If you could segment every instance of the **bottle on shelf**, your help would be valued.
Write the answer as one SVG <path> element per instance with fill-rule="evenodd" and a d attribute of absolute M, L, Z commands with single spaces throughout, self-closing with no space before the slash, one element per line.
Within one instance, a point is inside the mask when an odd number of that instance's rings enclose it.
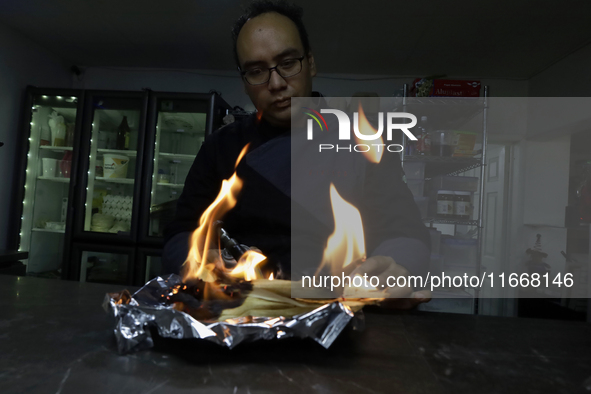
<path fill-rule="evenodd" d="M 129 149 L 130 132 L 130 128 L 127 121 L 127 117 L 124 115 L 122 122 L 118 127 L 117 134 L 116 149 L 121 150 L 125 150 Z"/>
<path fill-rule="evenodd" d="M 51 138 L 49 129 L 45 127 L 42 127 L 41 130 L 40 145 L 43 146 L 49 146 L 51 143 Z"/>
<path fill-rule="evenodd" d="M 428 127 L 428 120 L 427 116 L 422 116 L 420 126 L 416 128 L 416 132 L 415 136 L 417 137 L 416 146 L 416 153 L 414 154 L 421 155 L 428 155 L 430 152 L 430 147 L 431 143 L 429 130 Z"/>

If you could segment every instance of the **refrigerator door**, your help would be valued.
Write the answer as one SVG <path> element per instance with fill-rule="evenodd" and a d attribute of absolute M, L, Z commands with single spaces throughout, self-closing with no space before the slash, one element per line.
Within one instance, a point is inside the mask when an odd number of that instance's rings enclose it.
<path fill-rule="evenodd" d="M 163 274 L 162 273 L 161 250 L 152 248 L 139 248 L 136 256 L 137 260 L 135 276 L 136 284 L 134 285 L 141 286 L 150 280 Z"/>
<path fill-rule="evenodd" d="M 136 253 L 134 248 L 126 247 L 114 247 L 86 244 L 74 244 L 73 251 L 73 259 L 77 262 L 76 279 L 82 282 L 104 283 L 109 284 L 133 285 L 134 265 L 135 257 Z"/>
<path fill-rule="evenodd" d="M 147 110 L 147 93 L 123 92 L 105 92 L 95 91 L 86 94 L 81 159 L 82 163 L 80 197 L 77 203 L 77 211 L 75 240 L 97 243 L 118 243 L 133 244 L 137 237 L 137 214 L 139 210 L 139 197 L 142 189 L 141 180 L 146 108 Z"/>
<path fill-rule="evenodd" d="M 221 110 L 222 106 L 229 108 L 217 94 L 192 94 L 152 93 L 150 100 L 150 115 L 148 125 L 148 135 L 146 139 L 146 152 L 152 153 L 151 157 L 146 156 L 144 179 L 149 194 L 144 195 L 140 228 L 140 241 L 144 244 L 152 246 L 162 246 L 164 230 L 175 214 L 176 202 L 183 189 L 186 177 L 206 136 L 214 130 L 214 126 L 220 125 L 226 109 Z"/>
<path fill-rule="evenodd" d="M 29 251 L 29 257 L 26 262 L 28 275 L 56 278 L 62 277 L 62 264 L 65 259 L 64 252 L 68 249 L 71 217 L 69 214 L 73 196 L 77 150 L 80 126 L 81 92 L 72 90 L 56 90 L 28 88 L 23 138 L 19 176 L 20 187 L 14 197 L 21 202 L 15 210 L 15 228 L 20 228 L 16 242 L 18 250 Z"/>

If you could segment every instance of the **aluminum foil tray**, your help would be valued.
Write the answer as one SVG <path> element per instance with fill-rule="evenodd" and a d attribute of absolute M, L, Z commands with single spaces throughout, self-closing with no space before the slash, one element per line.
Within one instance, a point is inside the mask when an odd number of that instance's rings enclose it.
<path fill-rule="evenodd" d="M 123 354 L 153 347 L 150 327 L 156 327 L 160 336 L 179 339 L 190 338 L 198 338 L 211 341 L 230 349 L 243 342 L 250 342 L 263 339 L 278 339 L 294 337 L 301 338 L 311 338 L 327 349 L 354 316 L 354 328 L 358 329 L 362 328 L 363 316 L 361 311 L 355 314 L 346 306 L 337 301 L 323 305 L 313 311 L 292 317 L 252 317 L 233 319 L 211 323 L 200 322 L 188 314 L 174 309 L 161 301 L 163 294 L 168 294 L 174 286 L 182 283 L 182 277 L 173 274 L 165 277 L 157 277 L 149 281 L 133 295 L 126 291 L 106 294 L 103 306 L 108 313 L 115 317 L 116 323 L 114 331 L 119 352 Z"/>

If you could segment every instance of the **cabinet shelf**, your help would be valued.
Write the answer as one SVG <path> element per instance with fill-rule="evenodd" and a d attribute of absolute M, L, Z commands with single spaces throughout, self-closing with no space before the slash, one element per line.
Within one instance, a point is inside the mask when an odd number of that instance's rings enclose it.
<path fill-rule="evenodd" d="M 57 230 L 42 228 L 32 228 L 31 231 L 38 232 L 56 233 L 66 234 L 65 233 L 65 229 L 63 230 Z"/>
<path fill-rule="evenodd" d="M 428 222 L 438 224 L 446 224 L 459 225 L 478 226 L 478 221 L 476 220 L 470 220 L 452 219 L 448 219 L 429 217 L 427 217 L 422 219 L 424 222 Z"/>
<path fill-rule="evenodd" d="M 171 188 L 183 188 L 184 186 L 184 184 L 180 184 L 164 183 L 160 183 L 160 182 L 156 184 L 159 186 Z"/>
<path fill-rule="evenodd" d="M 107 149 L 97 149 L 98 154 L 106 154 L 104 153 L 111 154 L 119 154 L 130 157 L 136 157 L 137 155 L 137 151 L 131 150 L 127 150 Z"/>
<path fill-rule="evenodd" d="M 405 110 L 413 114 L 419 118 L 426 115 L 429 119 L 437 119 L 439 120 L 436 126 L 437 129 L 446 130 L 456 130 L 460 129 L 476 116 L 482 113 L 485 107 L 485 98 L 479 97 L 472 98 L 436 97 L 409 97 L 405 99 Z"/>
<path fill-rule="evenodd" d="M 160 152 L 158 157 L 162 158 L 174 160 L 188 160 L 193 161 L 196 157 L 196 155 L 182 154 L 176 154 L 170 153 Z"/>
<path fill-rule="evenodd" d="M 109 178 L 99 177 L 95 177 L 95 180 L 99 182 L 117 183 L 122 184 L 134 184 L 135 179 L 123 178 Z"/>
<path fill-rule="evenodd" d="M 46 145 L 43 145 L 39 146 L 39 149 L 44 150 L 46 150 L 58 152 L 72 151 L 73 149 L 73 147 L 60 146 L 52 146 Z"/>
<path fill-rule="evenodd" d="M 481 111 L 484 107 L 484 97 L 405 97 L 406 105 L 409 106 L 417 105 L 424 106 L 453 106 L 472 107 Z"/>
<path fill-rule="evenodd" d="M 54 182 L 63 183 L 70 183 L 70 178 L 67 178 L 51 177 L 40 176 L 36 178 L 39 180 L 42 180 Z"/>
<path fill-rule="evenodd" d="M 425 165 L 425 178 L 426 180 L 443 175 L 457 175 L 463 172 L 478 168 L 482 166 L 482 158 L 466 157 L 453 157 L 431 156 L 410 156 L 404 155 L 404 162 L 423 162 L 430 165 Z"/>
<path fill-rule="evenodd" d="M 177 134 L 194 135 L 205 135 L 205 130 L 197 130 L 177 129 L 165 128 L 161 128 L 160 131 L 164 133 L 173 133 Z"/>

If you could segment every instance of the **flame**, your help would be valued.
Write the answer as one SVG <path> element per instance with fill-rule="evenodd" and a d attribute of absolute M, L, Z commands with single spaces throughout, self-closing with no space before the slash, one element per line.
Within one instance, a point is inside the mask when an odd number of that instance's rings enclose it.
<path fill-rule="evenodd" d="M 214 278 L 203 270 L 206 266 L 206 254 L 212 244 L 212 240 L 217 240 L 217 236 L 213 227 L 213 223 L 236 205 L 236 196 L 242 186 L 242 182 L 235 172 L 229 180 L 223 180 L 221 189 L 217 197 L 211 205 L 205 210 L 200 219 L 200 225 L 193 233 L 191 239 L 191 247 L 185 263 L 184 274 L 183 278 L 185 282 L 189 279 L 198 278 L 207 281 L 214 281 Z"/>
<path fill-rule="evenodd" d="M 219 194 L 211 205 L 205 210 L 200 219 L 199 226 L 193 233 L 191 239 L 191 247 L 183 269 L 184 270 L 183 281 L 186 282 L 192 279 L 199 279 L 209 282 L 214 282 L 216 278 L 212 271 L 216 266 L 216 262 L 207 261 L 207 254 L 210 248 L 214 245 L 218 245 L 219 240 L 213 224 L 237 204 L 236 197 L 242 186 L 242 181 L 235 172 L 228 180 L 223 180 Z M 264 255 L 262 259 L 253 264 L 250 259 L 241 263 L 249 265 L 245 270 L 250 278 L 257 264 L 264 260 Z M 248 144 L 242 150 L 236 161 L 236 167 L 247 152 Z"/>
<path fill-rule="evenodd" d="M 354 206 L 343 199 L 337 191 L 335 186 L 331 182 L 330 189 L 330 196 L 335 226 L 333 233 L 329 236 L 321 264 L 317 272 L 318 274 L 325 266 L 329 266 L 333 274 L 337 274 L 352 263 L 365 260 L 365 245 L 362 220 L 359 212 Z"/>
<path fill-rule="evenodd" d="M 268 279 L 269 280 L 274 280 L 274 276 L 273 273 L 271 273 Z"/>
<path fill-rule="evenodd" d="M 234 270 L 229 274 L 236 277 L 244 277 L 245 281 L 250 281 L 256 279 L 262 278 L 262 273 L 261 275 L 260 270 L 257 266 L 266 259 L 266 256 L 252 250 L 248 250 L 240 259 L 237 265 Z"/>
<path fill-rule="evenodd" d="M 369 161 L 373 163 L 379 163 L 383 155 L 385 147 L 383 144 L 383 138 L 381 136 L 370 144 L 369 145 L 370 149 L 367 151 L 362 153 L 366 158 Z M 370 123 L 367 119 L 362 107 L 361 102 L 359 102 L 358 113 L 358 123 L 359 132 L 364 135 L 375 135 L 377 131 Z M 365 141 L 360 139 L 355 134 L 355 140 L 357 144 L 369 144 Z M 374 146 L 374 144 L 382 144 L 381 146 Z"/>

